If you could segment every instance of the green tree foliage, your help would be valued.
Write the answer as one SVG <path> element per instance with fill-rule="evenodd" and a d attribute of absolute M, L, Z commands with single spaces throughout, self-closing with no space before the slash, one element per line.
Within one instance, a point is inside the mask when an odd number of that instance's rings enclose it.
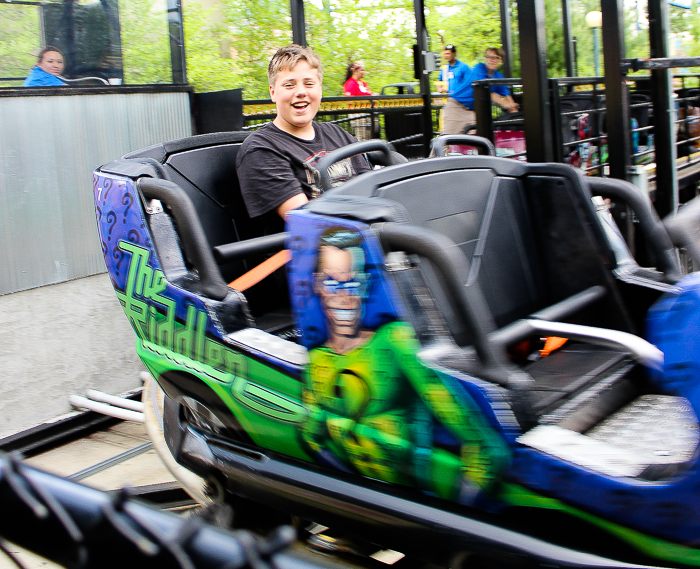
<path fill-rule="evenodd" d="M 571 12 L 572 36 L 576 37 L 578 72 L 579 76 L 594 76 L 594 53 L 593 30 L 587 27 L 584 17 L 589 11 L 601 9 L 601 0 L 570 0 Z M 627 58 L 650 58 L 647 3 L 640 0 L 625 10 L 625 54 Z M 561 0 L 545 0 L 548 62 L 548 72 L 552 77 L 565 75 L 565 62 L 562 19 Z M 670 32 L 677 35 L 679 44 L 687 48 L 682 50 L 685 55 L 695 55 L 700 54 L 700 16 L 698 12 L 700 2 L 694 0 L 691 11 L 669 5 L 670 25 Z M 600 64 L 601 74 L 603 69 L 602 40 L 599 33 Z M 686 37 L 685 43 L 682 36 Z"/>
<path fill-rule="evenodd" d="M 391 83 L 414 82 L 412 62 L 412 46 L 415 41 L 415 24 L 413 14 L 413 3 L 409 0 L 386 0 L 369 3 L 352 0 L 325 0 L 321 9 L 309 3 L 307 13 L 307 36 L 309 45 L 320 55 L 324 64 L 324 95 L 329 96 L 341 96 L 348 66 L 355 61 L 363 61 L 368 72 L 365 79 L 373 92 L 379 93 L 382 87 Z"/>
<path fill-rule="evenodd" d="M 122 55 L 124 67 L 124 83 L 135 84 L 160 83 L 168 83 L 172 82 L 172 76 L 165 0 L 120 0 L 119 5 L 119 10 L 122 44 Z"/>
<path fill-rule="evenodd" d="M 187 69 L 188 81 L 198 92 L 202 92 L 231 89 L 241 87 L 245 80 L 242 69 L 234 63 L 226 49 L 228 42 L 228 36 L 226 27 L 215 22 L 213 9 L 204 9 L 198 2 L 188 2 L 184 7 L 185 48 L 187 60 Z"/>
<path fill-rule="evenodd" d="M 267 66 L 274 51 L 292 41 L 290 8 L 288 0 L 221 0 L 217 12 L 202 7 L 197 0 L 183 0 L 188 79 L 198 92 L 243 87 L 245 99 L 268 98 Z M 307 42 L 322 58 L 324 65 L 324 95 L 340 97 L 347 67 L 353 61 L 362 60 L 369 72 L 365 79 L 375 93 L 390 83 L 414 82 L 412 50 L 416 34 L 412 0 L 305 0 Z M 165 0 L 119 0 L 125 83 L 169 83 L 172 79 Z M 495 0 L 425 0 L 427 27 L 429 31 L 432 51 L 439 53 L 444 42 L 457 45 L 459 59 L 471 65 L 481 61 L 485 47 L 500 46 L 500 4 Z M 4 76 L 25 76 L 34 62 L 34 55 L 41 46 L 38 11 L 35 7 L 6 4 L 0 11 L 0 68 Z M 593 76 L 593 33 L 585 24 L 585 13 L 600 9 L 601 0 L 571 0 L 572 36 L 576 37 L 578 76 Z M 545 0 L 545 21 L 549 77 L 566 75 L 561 0 Z M 672 30 L 682 38 L 681 55 L 700 55 L 700 0 L 694 0 L 692 11 L 670 7 Z M 640 0 L 639 7 L 626 10 L 626 51 L 628 57 L 649 57 L 646 3 Z M 511 26 L 513 34 L 513 74 L 519 76 L 517 0 L 511 0 Z"/>
<path fill-rule="evenodd" d="M 441 35 L 446 44 L 452 44 L 456 46 L 458 59 L 470 65 L 483 61 L 484 50 L 489 47 L 501 47 L 500 30 L 500 14 L 499 3 L 495 1 L 486 2 L 482 0 L 428 0 L 426 4 L 426 24 L 434 39 L 432 49 L 439 52 L 442 48 Z"/>
<path fill-rule="evenodd" d="M 42 47 L 39 17 L 39 8 L 35 6 L 6 4 L 0 4 L 0 52 L 0 77 L 26 77 L 36 62 L 36 57 Z M 0 86 L 10 86 L 21 85 L 22 81 L 10 83 L 4 83 Z"/>
<path fill-rule="evenodd" d="M 289 1 L 269 0 L 222 0 L 224 22 L 228 25 L 230 36 L 230 51 L 233 62 L 233 67 L 237 76 L 241 78 L 237 86 L 244 89 L 243 96 L 248 99 L 269 97 L 267 78 L 267 66 L 271 57 L 278 48 L 292 42 L 290 7 Z"/>
<path fill-rule="evenodd" d="M 676 7 L 670 7 L 670 17 L 671 29 L 676 35 L 675 47 L 677 56 L 690 56 L 688 57 L 700 56 L 700 0 L 693 0 L 691 9 L 684 9 Z M 698 73 L 700 69 L 695 68 L 681 71 Z"/>

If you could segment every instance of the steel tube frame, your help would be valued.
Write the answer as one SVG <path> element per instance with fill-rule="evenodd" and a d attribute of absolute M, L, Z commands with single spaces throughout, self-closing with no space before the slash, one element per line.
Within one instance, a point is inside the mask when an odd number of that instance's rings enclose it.
<path fill-rule="evenodd" d="M 671 97 L 672 89 L 672 70 L 663 68 L 651 70 L 652 102 L 654 117 L 654 125 L 656 172 L 656 185 L 655 206 L 661 218 L 678 210 L 678 182 L 676 168 L 675 121 Z M 669 45 L 668 40 L 669 20 L 668 3 L 664 0 L 648 0 L 649 22 L 650 58 L 669 58 Z"/>
<path fill-rule="evenodd" d="M 523 99 L 526 145 L 528 162 L 553 162 L 553 147 L 551 135 L 551 124 L 550 107 L 547 80 L 544 0 L 518 0 L 518 17 L 520 45 L 521 74 L 523 81 Z"/>
<path fill-rule="evenodd" d="M 508 78 L 512 77 L 512 62 L 513 56 L 512 41 L 511 18 L 510 0 L 499 0 L 501 27 L 501 40 L 502 48 L 505 54 L 505 59 L 503 62 L 503 75 Z"/>
<path fill-rule="evenodd" d="M 488 83 L 484 84 L 480 82 L 476 82 L 473 87 L 474 99 L 474 109 L 477 121 L 477 127 L 476 132 L 478 136 L 486 138 L 495 144 L 495 137 L 493 129 L 492 107 L 491 94 L 491 87 Z"/>
<path fill-rule="evenodd" d="M 598 32 L 599 32 L 598 28 L 593 28 L 592 31 L 593 35 L 594 51 L 594 72 L 595 76 L 600 76 L 600 58 L 599 41 Z"/>
<path fill-rule="evenodd" d="M 173 84 L 187 84 L 186 60 L 183 23 L 182 5 L 180 0 L 167 0 L 167 14 L 171 57 L 172 75 L 172 80 Z"/>
<path fill-rule="evenodd" d="M 621 63 L 625 57 L 623 0 L 606 0 L 601 2 L 604 68 L 606 96 L 608 146 L 610 175 L 612 177 L 624 180 L 628 179 L 628 169 L 631 164 L 631 132 L 629 98 L 626 78 L 621 69 Z"/>
<path fill-rule="evenodd" d="M 305 26 L 304 0 L 290 0 L 290 6 L 292 29 L 293 43 L 306 47 L 307 45 Z"/>
<path fill-rule="evenodd" d="M 567 77 L 574 77 L 574 58 L 572 38 L 571 19 L 570 0 L 562 0 L 563 33 L 565 48 L 564 52 L 565 56 L 565 62 Z"/>
<path fill-rule="evenodd" d="M 432 110 L 432 101 L 429 72 L 425 68 L 425 56 L 429 51 L 429 42 L 425 19 L 425 9 L 424 0 L 414 0 L 414 7 L 416 23 L 416 30 L 418 57 L 415 58 L 415 74 L 420 83 L 420 90 L 423 100 L 423 108 L 422 112 L 424 156 L 428 156 L 433 133 Z"/>
<path fill-rule="evenodd" d="M 66 59 L 64 72 L 68 75 L 72 75 L 76 62 L 75 31 L 74 4 L 74 0 L 64 0 L 64 8 L 61 20 L 65 27 L 66 47 Z M 51 40 L 45 38 L 49 41 L 53 41 L 53 37 Z"/>

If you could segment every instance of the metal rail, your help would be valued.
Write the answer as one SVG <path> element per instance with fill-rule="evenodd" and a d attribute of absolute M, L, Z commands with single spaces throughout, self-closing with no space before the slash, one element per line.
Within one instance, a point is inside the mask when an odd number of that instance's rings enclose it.
<path fill-rule="evenodd" d="M 153 449 L 153 443 L 149 441 L 103 461 L 73 474 L 66 478 L 77 482 L 101 472 L 111 467 L 121 463 Z"/>
<path fill-rule="evenodd" d="M 230 532 L 211 526 L 204 516 L 189 516 L 184 518 L 165 513 L 134 500 L 128 489 L 109 494 L 61 478 L 23 464 L 12 456 L 0 455 L 0 510 L 14 514 L 0 517 L 0 536 L 5 539 L 59 564 L 83 569 L 127 566 L 131 568 L 174 567 L 182 569 L 206 568 L 211 569 L 267 568 L 270 561 L 279 569 L 298 567 L 298 560 L 289 554 L 282 553 L 295 539 L 295 531 L 289 527 L 278 528 L 268 539 L 263 540 L 246 531 Z M 318 568 L 331 565 L 319 563 Z"/>
<path fill-rule="evenodd" d="M 47 422 L 22 432 L 0 439 L 0 452 L 14 452 L 17 457 L 29 458 L 121 423 L 120 419 L 93 411 L 86 411 L 74 413 L 58 421 Z M 166 509 L 195 505 L 196 503 L 176 482 L 133 487 L 129 491 L 135 496 Z M 68 476 L 68 480 L 80 481 L 111 468 L 152 449 L 154 444 L 146 442 Z M 90 390 L 87 391 L 91 399 L 107 398 L 124 406 L 129 405 L 136 409 L 144 404 L 140 403 L 142 388 L 138 388 L 126 394 L 126 398 L 118 398 Z"/>
<path fill-rule="evenodd" d="M 626 59 L 621 62 L 621 69 L 625 72 L 630 70 L 637 71 L 644 69 L 668 69 L 686 67 L 695 67 L 700 66 L 700 57 L 682 57 L 678 58 L 663 57 L 659 58 L 642 59 L 640 58 L 630 59 Z"/>
<path fill-rule="evenodd" d="M 90 434 L 117 424 L 120 420 L 91 411 L 74 413 L 56 421 L 46 422 L 27 430 L 0 439 L 0 452 L 18 452 L 27 458 L 57 447 L 68 442 L 82 438 Z M 138 388 L 125 395 L 128 400 L 140 400 L 142 388 Z"/>

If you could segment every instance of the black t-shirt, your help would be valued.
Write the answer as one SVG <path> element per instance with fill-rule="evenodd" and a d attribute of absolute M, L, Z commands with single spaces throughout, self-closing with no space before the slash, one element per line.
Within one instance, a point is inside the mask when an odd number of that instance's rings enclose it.
<path fill-rule="evenodd" d="M 275 209 L 289 199 L 303 192 L 309 200 L 318 197 L 321 192 L 315 185 L 312 168 L 324 154 L 357 141 L 354 137 L 335 124 L 313 122 L 315 136 L 313 140 L 304 140 L 283 131 L 271 123 L 252 133 L 243 143 L 237 155 L 236 166 L 242 194 L 251 218 L 266 216 L 261 220 L 266 226 L 266 233 L 283 229 L 283 221 Z M 332 185 L 338 185 L 359 174 L 370 170 L 370 166 L 363 155 L 337 162 L 330 170 Z"/>

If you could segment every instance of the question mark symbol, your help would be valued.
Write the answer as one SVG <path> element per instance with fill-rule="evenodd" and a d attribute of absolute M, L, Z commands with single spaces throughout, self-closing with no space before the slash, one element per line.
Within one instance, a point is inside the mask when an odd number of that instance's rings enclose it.
<path fill-rule="evenodd" d="M 103 240 L 101 243 L 101 244 L 103 255 L 104 256 L 108 255 L 107 254 L 108 249 L 106 244 Z"/>
<path fill-rule="evenodd" d="M 116 224 L 117 218 L 116 214 L 112 211 L 109 211 L 107 215 L 107 223 L 112 225 L 110 225 L 108 240 L 111 240 L 111 234 L 115 224 Z"/>
<path fill-rule="evenodd" d="M 122 198 L 122 204 L 127 206 L 124 212 L 124 216 L 123 223 L 126 224 L 126 220 L 129 209 L 132 207 L 133 203 L 133 199 L 130 193 L 126 192 Z"/>
<path fill-rule="evenodd" d="M 113 250 L 113 257 L 118 260 L 117 261 L 117 269 L 116 274 L 119 275 L 119 271 L 121 262 L 123 261 L 124 255 L 123 251 L 120 249 L 118 245 L 116 245 Z"/>
<path fill-rule="evenodd" d="M 138 231 L 134 229 L 131 229 L 128 233 L 127 240 L 132 243 L 139 244 L 140 242 L 140 237 Z"/>
<path fill-rule="evenodd" d="M 112 180 L 108 178 L 106 180 L 105 178 L 103 189 L 104 187 L 103 201 L 103 205 L 107 204 L 106 203 L 108 194 L 111 189 L 112 185 Z"/>

